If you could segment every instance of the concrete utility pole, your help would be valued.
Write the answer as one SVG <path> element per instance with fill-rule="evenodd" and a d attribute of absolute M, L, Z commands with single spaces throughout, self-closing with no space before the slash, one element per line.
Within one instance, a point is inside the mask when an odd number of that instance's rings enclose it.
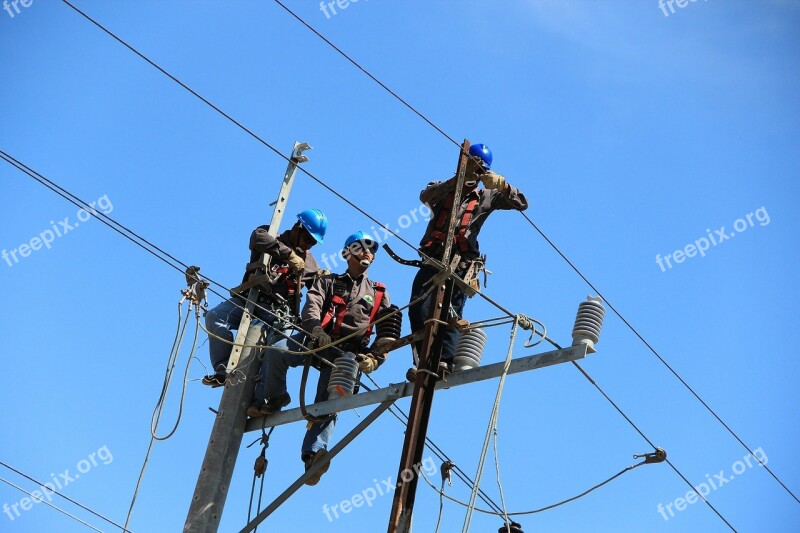
<path fill-rule="evenodd" d="M 437 374 L 442 348 L 442 336 L 437 334 L 440 328 L 440 323 L 447 323 L 454 281 L 450 276 L 444 282 L 438 277 L 433 277 L 432 282 L 437 284 L 425 330 L 408 420 L 397 478 L 401 483 L 395 492 L 388 529 L 389 533 L 408 533 L 411 529 L 411 522 L 418 478 L 415 474 L 409 481 L 405 481 L 404 471 L 412 472 L 414 466 L 421 464 L 425 443 L 430 413 L 437 380 Z M 457 170 L 457 177 L 442 261 L 446 269 L 450 266 L 454 234 L 457 220 L 469 151 L 470 143 L 466 139 L 461 147 Z"/>
<path fill-rule="evenodd" d="M 252 398 L 259 367 L 260 348 L 248 348 L 242 349 L 241 345 L 266 344 L 267 332 L 265 327 L 250 326 L 260 291 L 256 284 L 249 291 L 245 311 L 241 320 L 227 369 L 228 375 L 210 438 L 184 528 L 184 532 L 199 533 L 215 533 L 218 529 L 242 439 L 246 421 L 246 410 Z M 269 235 L 277 236 L 298 164 L 309 160 L 302 152 L 311 148 L 308 144 L 295 142 L 289 163 L 283 179 L 277 200 L 271 205 L 275 205 L 269 228 Z M 269 270 L 267 255 L 261 257 L 261 265 L 252 276 L 263 277 Z"/>

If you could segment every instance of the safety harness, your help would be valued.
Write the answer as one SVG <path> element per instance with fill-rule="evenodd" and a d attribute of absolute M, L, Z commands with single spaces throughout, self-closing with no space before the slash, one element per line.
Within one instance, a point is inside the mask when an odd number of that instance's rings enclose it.
<path fill-rule="evenodd" d="M 345 297 L 349 292 L 347 284 L 343 278 L 341 276 L 334 281 L 332 295 L 326 301 L 323 306 L 321 327 L 330 333 L 332 340 L 338 340 L 341 336 L 340 330 L 347 310 L 348 303 Z M 372 309 L 369 318 L 369 328 L 365 331 L 361 341 L 362 346 L 366 346 L 372 333 L 374 320 L 379 310 L 387 287 L 383 283 L 377 282 L 371 282 L 375 293 Z"/>
<path fill-rule="evenodd" d="M 447 237 L 446 229 L 453 206 L 455 191 L 451 191 L 446 197 L 433 225 L 426 236 L 427 240 L 424 239 L 423 248 L 430 248 L 435 246 L 444 244 Z M 467 204 L 464 212 L 459 221 L 454 233 L 454 242 L 458 247 L 461 252 L 467 252 L 469 248 L 468 242 L 466 236 L 466 232 L 475 210 L 478 203 L 478 199 L 472 191 L 470 194 L 471 198 Z"/>

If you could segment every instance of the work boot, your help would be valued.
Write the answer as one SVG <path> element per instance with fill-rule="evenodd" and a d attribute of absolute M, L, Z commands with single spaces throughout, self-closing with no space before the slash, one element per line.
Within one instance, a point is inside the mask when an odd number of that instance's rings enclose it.
<path fill-rule="evenodd" d="M 202 384 L 216 388 L 223 386 L 225 385 L 226 374 L 222 373 L 216 373 L 212 375 L 207 375 L 202 378 Z"/>
<path fill-rule="evenodd" d="M 248 417 L 252 418 L 256 418 L 261 416 L 261 407 L 266 405 L 266 400 L 255 399 L 248 407 L 246 413 Z"/>
<path fill-rule="evenodd" d="M 267 400 L 260 405 L 260 415 L 267 416 L 276 413 L 291 402 L 291 398 L 288 392 L 286 392 L 281 395 Z"/>
<path fill-rule="evenodd" d="M 303 459 L 305 466 L 305 471 L 307 472 L 312 468 L 314 464 L 327 455 L 327 449 L 322 449 L 315 453 L 311 452 L 307 452 L 303 454 Z M 306 480 L 304 484 L 311 486 L 316 485 L 320 480 L 323 474 L 328 470 L 330 463 L 328 462 L 314 475 Z"/>

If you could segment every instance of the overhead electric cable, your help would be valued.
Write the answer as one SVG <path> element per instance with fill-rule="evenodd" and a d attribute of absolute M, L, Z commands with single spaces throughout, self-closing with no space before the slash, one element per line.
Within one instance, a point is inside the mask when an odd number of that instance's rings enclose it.
<path fill-rule="evenodd" d="M 99 518 L 127 533 L 131 533 L 120 525 L 108 518 L 71 498 L 55 490 L 47 487 L 47 490 L 51 491 L 55 494 L 75 505 Z M 37 484 L 40 487 L 45 487 L 45 485 L 39 481 L 19 470 L 9 465 L 2 461 L 0 461 L 0 465 L 8 469 L 32 482 Z"/>
<path fill-rule="evenodd" d="M 32 493 L 1 477 L 0 480 L 1 481 L 26 494 L 31 497 L 33 501 L 37 503 L 39 502 L 43 503 L 76 521 L 91 529 L 100 533 L 103 533 L 102 530 L 98 529 L 77 517 L 50 503 L 42 497 L 38 498 L 33 495 Z"/>
<path fill-rule="evenodd" d="M 658 359 L 735 439 L 747 450 L 799 505 L 800 500 L 761 459 L 757 458 L 753 451 L 737 434 L 662 357 L 624 317 L 609 303 L 609 307 L 646 346 Z M 272 0 L 277 4 L 362 72 L 452 143 L 460 148 L 460 144 L 448 134 L 371 73 L 279 0 Z M 608 303 L 604 296 L 594 286 L 543 232 L 533 222 L 524 212 L 520 212 L 523 216 L 546 241 L 576 272 L 590 287 Z"/>

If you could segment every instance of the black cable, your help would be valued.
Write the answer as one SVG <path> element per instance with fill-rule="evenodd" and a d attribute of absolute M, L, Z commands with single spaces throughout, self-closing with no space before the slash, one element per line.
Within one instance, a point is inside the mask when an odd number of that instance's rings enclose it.
<path fill-rule="evenodd" d="M 799 504 L 800 499 L 788 488 L 766 464 L 762 462 L 744 441 L 721 418 L 699 395 L 665 360 L 641 334 L 621 314 L 611 303 L 564 254 L 525 213 L 520 213 L 530 224 L 598 296 L 602 298 L 615 315 L 638 337 L 653 354 L 713 416 L 766 470 Z"/>
<path fill-rule="evenodd" d="M 602 297 L 612 310 L 661 362 L 723 426 L 754 458 L 754 452 L 688 384 L 643 337 L 608 301 L 559 249 L 535 224 L 525 213 L 520 211 L 520 213 L 548 243 L 598 295 Z M 279 0 L 273 0 L 302 24 L 330 46 L 371 79 L 388 92 L 456 146 L 460 146 L 460 144 L 415 108 L 407 102 L 363 67 Z M 756 459 L 760 464 L 800 505 L 800 500 L 778 477 L 764 462 L 757 458 Z"/>
<path fill-rule="evenodd" d="M 450 458 L 431 438 L 426 435 L 426 447 L 442 462 L 450 462 L 453 470 L 458 478 L 472 491 L 474 483 L 467 473 L 460 469 Z M 408 415 L 399 407 L 393 405 L 389 407 L 389 412 L 403 424 L 407 426 L 408 420 Z M 502 508 L 487 495 L 482 489 L 478 488 L 478 496 L 488 505 L 502 514 Z M 366 376 L 376 388 L 381 388 L 379 384 L 370 376 Z M 369 387 L 362 382 L 359 385 L 367 391 L 372 391 Z"/>
<path fill-rule="evenodd" d="M 60 493 L 54 489 L 47 488 L 47 490 L 52 492 L 57 495 L 75 505 L 99 518 L 120 529 L 124 532 L 131 533 L 127 529 L 84 505 L 65 495 Z M 45 485 L 32 477 L 1 461 L 0 460 L 0 465 L 10 470 L 32 482 L 35 483 L 40 487 L 45 487 Z"/>

